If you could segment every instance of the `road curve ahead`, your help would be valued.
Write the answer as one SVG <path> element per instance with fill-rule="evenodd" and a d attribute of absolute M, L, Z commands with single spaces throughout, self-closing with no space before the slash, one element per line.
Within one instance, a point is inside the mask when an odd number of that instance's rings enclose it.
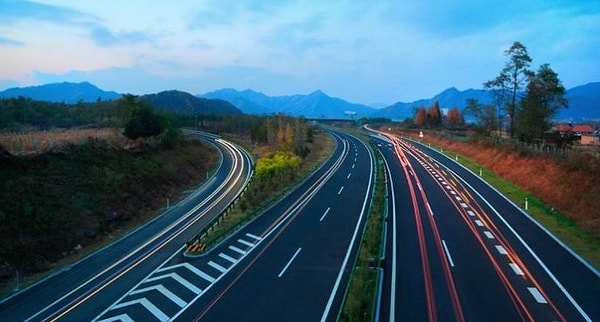
<path fill-rule="evenodd" d="M 386 161 L 389 187 L 388 205 L 390 212 L 387 223 L 386 249 L 381 311 L 383 321 L 446 321 L 600 321 L 600 278 L 597 272 L 575 255 L 525 213 L 478 177 L 455 162 L 424 146 L 380 132 L 373 137 Z"/>
<path fill-rule="evenodd" d="M 242 149 L 218 137 L 197 132 L 196 134 L 215 145 L 221 152 L 221 165 L 209 181 L 192 193 L 184 200 L 148 223 L 109 245 L 43 280 L 0 302 L 0 321 L 91 321 L 162 263 L 175 254 L 181 254 L 185 241 L 190 238 L 213 217 L 219 214 L 233 200 L 238 196 L 248 182 L 252 174 L 252 162 L 250 156 Z M 153 294 L 148 294 L 140 303 L 153 305 L 157 301 Z M 125 321 L 129 320 L 126 314 L 120 317 Z"/>

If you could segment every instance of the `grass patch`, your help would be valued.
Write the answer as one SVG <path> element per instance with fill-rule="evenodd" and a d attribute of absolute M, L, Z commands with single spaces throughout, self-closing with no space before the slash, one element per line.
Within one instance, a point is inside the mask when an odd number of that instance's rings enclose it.
<path fill-rule="evenodd" d="M 381 155 L 377 154 L 377 171 L 374 194 L 362 240 L 359 251 L 359 255 L 354 267 L 350 280 L 340 318 L 340 321 L 373 321 L 375 310 L 380 270 L 376 269 L 379 265 L 382 243 L 383 222 L 385 217 L 385 174 Z"/>

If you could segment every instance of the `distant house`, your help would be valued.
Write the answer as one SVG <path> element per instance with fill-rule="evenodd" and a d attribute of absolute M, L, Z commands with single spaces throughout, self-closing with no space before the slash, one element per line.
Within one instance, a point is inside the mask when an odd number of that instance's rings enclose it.
<path fill-rule="evenodd" d="M 581 144 L 584 145 L 600 145 L 600 130 L 596 130 L 591 134 L 582 134 L 581 137 Z"/>
<path fill-rule="evenodd" d="M 572 134 L 580 140 L 581 144 L 589 145 L 590 144 L 599 144 L 599 138 L 600 134 L 599 131 L 595 131 L 590 125 L 586 124 L 573 125 L 571 124 L 559 124 L 553 129 L 562 134 Z"/>

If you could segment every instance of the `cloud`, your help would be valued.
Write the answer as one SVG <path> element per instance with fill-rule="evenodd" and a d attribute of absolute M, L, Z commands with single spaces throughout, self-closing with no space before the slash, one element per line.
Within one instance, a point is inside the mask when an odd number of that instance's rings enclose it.
<path fill-rule="evenodd" d="M 48 5 L 29 1 L 7 0 L 0 0 L 0 25 L 4 25 L 14 23 L 23 20 L 45 21 L 60 24 L 79 24 L 97 20 L 94 16 L 87 14 L 65 7 Z"/>
<path fill-rule="evenodd" d="M 4 45 L 13 46 L 23 46 L 24 44 L 23 42 L 16 40 L 0 36 L 0 46 Z"/>
<path fill-rule="evenodd" d="M 101 46 L 109 46 L 126 43 L 129 44 L 133 44 L 147 41 L 152 38 L 145 33 L 137 31 L 135 32 L 127 32 L 113 33 L 108 29 L 99 25 L 91 29 L 90 34 L 95 43 Z"/>

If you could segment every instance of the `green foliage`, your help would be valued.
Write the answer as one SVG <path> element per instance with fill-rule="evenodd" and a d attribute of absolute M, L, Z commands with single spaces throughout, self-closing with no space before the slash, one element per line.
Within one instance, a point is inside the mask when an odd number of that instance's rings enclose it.
<path fill-rule="evenodd" d="M 475 117 L 476 121 L 476 125 L 477 131 L 481 133 L 486 135 L 490 135 L 493 130 L 497 128 L 497 115 L 495 107 L 492 105 L 484 105 L 479 103 L 477 99 L 470 98 L 466 100 L 466 106 L 463 114 L 471 115 Z"/>
<path fill-rule="evenodd" d="M 45 130 L 53 128 L 69 128 L 73 127 L 93 124 L 101 126 L 112 126 L 117 124 L 117 105 L 116 101 L 100 101 L 93 103 L 79 103 L 75 105 L 70 105 L 62 103 L 55 103 L 43 101 L 36 101 L 22 97 L 16 98 L 0 99 L 0 129 L 10 131 L 39 130 Z"/>
<path fill-rule="evenodd" d="M 287 151 L 277 151 L 264 158 L 260 158 L 257 162 L 255 172 L 257 177 L 274 178 L 294 177 L 301 163 L 300 158 L 291 152 Z"/>
<path fill-rule="evenodd" d="M 163 132 L 165 128 L 165 122 L 163 118 L 153 110 L 148 101 L 138 100 L 135 103 L 131 116 L 125 126 L 124 135 L 131 139 L 144 138 L 155 136 Z"/>
<path fill-rule="evenodd" d="M 78 244 L 84 245 L 96 236 L 110 233 L 123 222 L 150 209 L 158 209 L 164 203 L 165 191 L 173 191 L 175 186 L 182 185 L 187 189 L 190 184 L 196 184 L 204 178 L 210 164 L 209 149 L 200 143 L 190 142 L 183 146 L 178 146 L 176 152 L 145 146 L 136 152 L 109 147 L 95 139 L 90 138 L 75 146 L 71 152 L 47 153 L 30 156 L 0 156 L 0 245 L 0 264 L 4 267 L 21 268 L 25 274 L 43 269 L 40 263 L 48 264 L 61 258 L 63 253 L 68 253 Z"/>
<path fill-rule="evenodd" d="M 378 265 L 381 254 L 382 244 L 383 226 L 385 215 L 385 204 L 386 200 L 385 191 L 385 173 L 381 156 L 377 154 L 378 168 L 373 199 L 362 240 L 358 259 L 352 274 L 340 320 L 341 321 L 373 321 L 373 315 L 376 298 L 376 293 L 378 281 L 378 271 L 370 267 L 371 264 Z"/>
<path fill-rule="evenodd" d="M 525 96 L 521 102 L 521 108 L 518 112 L 517 123 L 517 128 L 521 139 L 528 142 L 539 141 L 543 138 L 544 134 L 551 126 L 550 122 L 551 118 L 555 115 L 559 108 L 568 106 L 568 101 L 564 98 L 565 90 L 558 77 L 558 74 L 553 71 L 548 64 L 542 64 L 536 73 L 530 73 Z"/>

